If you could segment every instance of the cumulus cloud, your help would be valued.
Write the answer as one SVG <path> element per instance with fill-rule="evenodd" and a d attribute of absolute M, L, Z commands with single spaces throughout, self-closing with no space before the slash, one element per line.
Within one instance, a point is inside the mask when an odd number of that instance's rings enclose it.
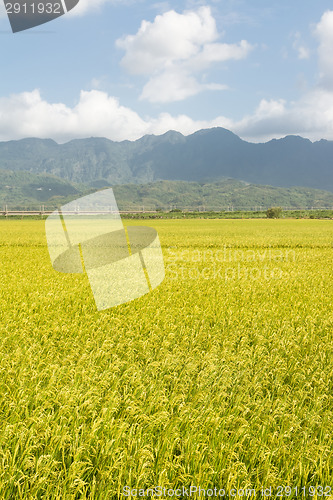
<path fill-rule="evenodd" d="M 0 99 L 0 140 L 4 141 L 29 137 L 52 138 L 61 144 L 74 138 L 99 137 L 106 137 L 114 141 L 129 140 L 135 140 L 146 134 L 162 134 L 170 130 L 177 130 L 187 135 L 200 129 L 216 126 L 232 127 L 233 122 L 221 116 L 212 121 L 204 120 L 192 120 L 189 116 L 183 115 L 173 116 L 168 113 L 161 113 L 158 117 L 144 119 L 128 107 L 121 106 L 116 98 L 109 96 L 104 92 L 96 90 L 88 91 L 81 91 L 79 102 L 74 107 L 69 107 L 62 103 L 49 103 L 42 98 L 40 91 L 37 89 L 31 92 L 16 94 Z"/>
<path fill-rule="evenodd" d="M 218 43 L 219 33 L 209 7 L 201 7 L 195 11 L 190 11 L 180 14 L 172 10 L 157 16 L 153 22 L 143 21 L 139 30 L 135 35 L 128 35 L 116 41 L 117 46 L 126 52 L 120 63 L 126 71 L 132 74 L 148 76 L 149 80 L 144 88 L 140 98 L 153 102 L 170 102 L 182 100 L 187 97 L 195 95 L 203 90 L 225 90 L 227 86 L 220 84 L 203 84 L 199 82 L 196 73 L 208 68 L 215 63 L 231 60 L 239 60 L 247 57 L 252 47 L 247 41 L 243 40 L 237 44 Z"/>
<path fill-rule="evenodd" d="M 319 64 L 321 83 L 323 86 L 333 91 L 333 11 L 326 11 L 317 25 L 315 30 L 315 34 L 319 41 L 319 47 L 318 51 L 319 59 Z"/>
<path fill-rule="evenodd" d="M 8 140 L 29 137 L 52 138 L 59 142 L 65 142 L 74 138 L 82 138 L 94 136 L 105 137 L 115 141 L 128 140 L 135 140 L 146 134 L 162 134 L 169 130 L 176 130 L 186 135 L 203 128 L 220 127 L 228 128 L 243 138 L 256 142 L 265 141 L 275 137 L 282 137 L 288 134 L 299 134 L 314 140 L 325 138 L 333 140 L 333 93 L 319 88 L 307 94 L 298 102 L 289 104 L 283 100 L 262 100 L 253 114 L 236 121 L 224 116 L 218 116 L 212 120 L 194 120 L 185 114 L 174 116 L 164 112 L 155 117 L 142 118 L 135 111 L 121 105 L 118 100 L 101 91 L 82 91 L 78 102 L 73 108 L 61 103 L 49 103 L 42 98 L 38 90 L 23 93 L 0 99 L 0 140 Z"/>
<path fill-rule="evenodd" d="M 262 100 L 253 114 L 249 116 L 245 116 L 242 120 L 233 123 L 232 130 L 244 138 L 256 142 L 263 142 L 275 138 L 279 138 L 289 134 L 303 136 L 313 140 L 319 140 L 323 138 L 333 140 L 333 94 L 323 89 L 316 88 L 306 94 L 297 102 L 288 103 L 283 100 Z"/>
<path fill-rule="evenodd" d="M 228 88 L 226 85 L 216 84 L 204 84 L 200 83 L 192 76 L 185 71 L 177 70 L 170 70 L 164 72 L 149 80 L 147 84 L 144 86 L 140 99 L 147 99 L 151 102 L 164 103 L 180 101 L 188 97 L 193 96 L 204 90 L 224 90 Z"/>
<path fill-rule="evenodd" d="M 262 100 L 253 115 L 245 117 L 238 122 L 233 124 L 234 131 L 249 140 L 262 141 L 275 137 L 282 137 L 288 134 L 302 135 L 313 140 L 318 140 L 322 138 L 333 140 L 333 11 L 326 11 L 316 26 L 314 32 L 319 42 L 318 50 L 319 80 L 317 85 L 303 94 L 298 101 L 288 103 L 283 100 Z M 300 43 L 300 36 L 296 33 L 296 42 Z M 295 46 L 299 49 L 301 45 Z"/>
<path fill-rule="evenodd" d="M 143 21 L 139 30 L 136 35 L 129 35 L 121 39 L 118 39 L 116 43 L 119 48 L 125 49 L 126 53 L 122 60 L 123 67 L 132 74 L 149 74 L 158 70 L 164 69 L 174 62 L 181 61 L 185 61 L 199 53 L 200 49 L 204 44 L 214 41 L 218 36 L 215 22 L 208 7 L 202 7 L 195 12 L 193 10 L 183 14 L 180 14 L 172 10 L 156 17 L 153 23 L 147 21 Z"/>
<path fill-rule="evenodd" d="M 103 92 L 95 90 L 88 92 L 82 91 L 77 105 L 71 108 L 61 103 L 49 103 L 42 98 L 38 89 L 31 92 L 27 92 L 0 99 L 0 138 L 5 141 L 12 138 L 37 137 L 45 138 L 50 137 L 60 142 L 64 142 L 76 137 L 103 136 L 116 140 L 135 139 L 143 135 L 147 128 L 147 123 L 139 117 L 137 113 L 128 108 L 121 106 L 117 100 Z"/>
<path fill-rule="evenodd" d="M 320 79 L 317 86 L 307 91 L 296 102 L 288 102 L 282 99 L 262 99 L 253 113 L 237 121 L 224 116 L 218 116 L 211 120 L 194 120 L 185 114 L 174 116 L 168 113 L 162 113 L 155 117 L 142 117 L 132 109 L 121 105 L 117 99 L 100 90 L 82 91 L 76 106 L 70 107 L 62 103 L 50 103 L 43 99 L 39 90 L 17 94 L 0 99 L 0 140 L 6 140 L 30 137 L 52 138 L 60 142 L 65 142 L 74 138 L 101 136 L 118 141 L 127 139 L 134 140 L 146 134 L 162 134 L 169 130 L 176 130 L 186 135 L 200 129 L 221 126 L 229 129 L 248 140 L 259 142 L 292 134 L 302 135 L 312 140 L 318 140 L 322 138 L 333 140 L 333 11 L 328 11 L 322 17 L 315 30 L 318 41 L 318 61 L 320 73 Z M 175 50 L 172 46 L 164 62 L 159 49 L 154 56 L 159 63 L 160 73 L 155 76 L 155 85 L 147 89 L 149 81 L 144 89 L 152 100 L 162 92 L 170 92 L 166 97 L 167 101 L 199 92 L 204 84 L 197 81 L 193 74 L 184 69 L 178 73 L 166 64 Z M 184 45 L 182 54 L 189 53 L 193 65 L 202 65 L 197 61 L 204 49 L 211 54 L 215 54 L 214 50 L 210 52 L 210 44 L 216 44 L 211 40 L 208 28 L 202 38 L 209 41 L 205 42 L 206 50 L 200 43 L 195 51 L 192 41 Z M 202 59 L 215 59 L 213 55 L 206 56 Z M 148 56 L 146 63 L 149 69 L 151 62 Z M 169 78 L 167 88 L 165 86 L 165 78 Z M 157 84 L 161 75 L 160 89 Z"/>
<path fill-rule="evenodd" d="M 302 135 L 313 140 L 318 140 L 322 138 L 333 140 L 333 11 L 328 11 L 323 14 L 320 21 L 316 26 L 314 32 L 319 42 L 318 51 L 319 81 L 317 85 L 303 94 L 298 101 L 288 103 L 283 100 L 262 100 L 253 115 L 245 117 L 238 122 L 233 124 L 233 131 L 250 140 L 267 140 L 273 137 L 282 137 L 288 134 Z M 300 39 L 298 35 L 296 39 L 298 43 Z"/>

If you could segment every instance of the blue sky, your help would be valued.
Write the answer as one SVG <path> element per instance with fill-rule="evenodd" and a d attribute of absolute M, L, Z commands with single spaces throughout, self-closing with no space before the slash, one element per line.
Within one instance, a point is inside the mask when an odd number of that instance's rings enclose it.
<path fill-rule="evenodd" d="M 80 0 L 78 6 L 70 13 L 48 24 L 16 34 L 12 33 L 3 5 L 0 10 L 1 69 L 0 90 L 0 141 L 30 137 L 52 138 L 61 143 L 75 138 L 102 136 L 115 140 L 135 140 L 146 134 L 161 134 L 172 128 L 186 135 L 202 128 L 222 126 L 253 142 L 261 142 L 291 134 L 301 135 L 314 141 L 323 138 L 333 140 L 333 7 L 330 1 L 282 0 L 278 2 L 233 0 L 149 2 L 144 0 Z"/>

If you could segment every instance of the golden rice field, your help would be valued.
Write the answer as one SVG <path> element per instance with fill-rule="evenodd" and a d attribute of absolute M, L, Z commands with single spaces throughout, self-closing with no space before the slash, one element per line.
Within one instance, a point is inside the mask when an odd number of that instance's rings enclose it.
<path fill-rule="evenodd" d="M 265 498 L 261 488 L 271 488 L 270 498 L 333 498 L 333 221 L 299 220 L 164 220 L 135 223 L 155 227 L 160 235 L 166 266 L 166 280 L 151 293 L 133 302 L 102 312 L 96 310 L 86 275 L 59 274 L 51 268 L 43 221 L 22 221 L 0 220 L 0 499 L 99 499 L 134 498 L 149 488 L 159 486 L 160 498 L 171 498 L 169 490 L 179 488 L 176 498 L 187 498 L 186 489 L 192 487 L 192 498 L 202 498 L 194 487 L 225 489 L 225 498 L 245 498 L 244 489 L 256 490 L 252 498 Z"/>

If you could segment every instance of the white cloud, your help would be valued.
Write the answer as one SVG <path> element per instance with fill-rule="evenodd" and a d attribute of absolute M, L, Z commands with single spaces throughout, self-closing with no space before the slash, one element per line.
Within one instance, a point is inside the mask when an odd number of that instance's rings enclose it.
<path fill-rule="evenodd" d="M 0 140 L 4 141 L 29 137 L 51 138 L 60 143 L 76 138 L 95 137 L 106 137 L 114 141 L 129 140 L 135 140 L 146 134 L 162 134 L 172 129 L 179 131 L 186 135 L 202 128 L 217 126 L 232 127 L 233 123 L 226 118 L 220 117 L 212 121 L 204 120 L 193 120 L 185 115 L 172 116 L 168 113 L 163 113 L 155 118 L 141 118 L 136 112 L 119 104 L 118 100 L 101 91 L 95 90 L 89 92 L 81 91 L 79 102 L 72 108 L 62 103 L 49 103 L 42 98 L 38 89 L 31 92 L 16 94 L 0 99 Z"/>
<path fill-rule="evenodd" d="M 304 136 L 312 140 L 319 140 L 323 138 L 333 140 L 333 94 L 323 89 L 314 89 L 304 95 L 298 102 L 287 103 L 283 100 L 262 100 L 255 111 L 252 116 L 247 116 L 238 122 L 234 122 L 232 130 L 242 137 L 255 142 L 268 140 L 274 137 L 276 138 L 283 137 L 288 134 Z"/>
<path fill-rule="evenodd" d="M 310 56 L 310 52 L 308 48 L 304 46 L 299 46 L 298 49 L 298 55 L 299 59 L 308 59 Z"/>
<path fill-rule="evenodd" d="M 78 103 L 71 108 L 62 103 L 49 103 L 42 98 L 38 90 L 14 95 L 0 99 L 0 141 L 34 136 L 44 138 L 49 137 L 61 142 L 76 138 L 95 136 L 102 136 L 116 141 L 128 139 L 135 140 L 146 134 L 161 134 L 171 129 L 179 131 L 186 135 L 202 128 L 221 126 L 229 129 L 246 139 L 258 142 L 293 134 L 301 135 L 312 140 L 318 140 L 322 138 L 333 140 L 333 11 L 328 11 L 322 17 L 315 30 L 319 43 L 318 51 L 320 74 L 320 80 L 317 86 L 305 92 L 298 101 L 288 102 L 282 99 L 267 100 L 262 99 L 253 113 L 236 122 L 226 116 L 218 116 L 212 120 L 194 120 L 185 114 L 174 116 L 164 112 L 156 117 L 142 117 L 130 108 L 122 106 L 117 99 L 100 90 L 82 91 Z M 199 83 L 187 67 L 176 73 L 176 63 L 169 68 L 162 63 L 158 74 L 154 74 L 143 90 L 152 99 L 161 99 L 160 92 L 170 92 L 165 96 L 166 101 L 193 95 L 202 89 L 204 85 L 214 88 L 214 84 Z M 190 59 L 194 66 L 201 66 L 197 58 L 204 50 L 201 43 L 195 51 L 193 41 L 183 45 L 183 54 L 188 53 L 192 54 Z M 216 58 L 214 50 L 203 58 L 205 61 Z M 157 50 L 156 54 L 148 56 L 160 62 L 161 51 Z M 207 29 L 203 38 L 207 41 L 212 36 Z M 205 44 L 208 48 L 215 41 L 209 41 Z M 225 53 L 220 46 L 217 51 Z M 175 49 L 171 46 L 170 53 Z M 149 68 L 150 63 L 148 58 L 147 63 Z M 158 86 L 161 74 L 160 87 Z M 212 49 L 206 49 L 206 53 Z"/>
<path fill-rule="evenodd" d="M 316 25 L 315 33 L 319 41 L 319 47 L 318 51 L 319 59 L 319 64 L 321 83 L 323 86 L 328 88 L 333 91 L 333 11 L 326 11 L 322 17 L 320 22 Z"/>
<path fill-rule="evenodd" d="M 294 36 L 293 48 L 297 51 L 299 60 L 300 59 L 309 59 L 310 55 L 310 50 L 302 43 L 301 36 L 299 32 L 296 32 Z"/>
<path fill-rule="evenodd" d="M 93 78 L 91 81 L 91 87 L 94 89 L 100 89 L 102 85 L 102 84 L 101 80 L 97 78 Z"/>
<path fill-rule="evenodd" d="M 165 69 L 175 62 L 181 61 L 185 61 L 198 54 L 202 45 L 214 41 L 218 36 L 215 22 L 208 7 L 202 7 L 195 12 L 188 12 L 184 14 L 179 14 L 172 10 L 156 17 L 153 23 L 147 21 L 143 21 L 139 30 L 136 35 L 129 35 L 116 41 L 117 46 L 127 51 L 121 63 L 126 70 L 133 74 L 150 74 Z"/>
<path fill-rule="evenodd" d="M 318 54 L 318 61 L 320 73 L 320 78 L 318 85 L 308 90 L 295 102 L 288 103 L 283 100 L 262 100 L 253 115 L 245 117 L 238 122 L 233 124 L 233 131 L 250 140 L 267 140 L 273 137 L 281 137 L 287 134 L 303 135 L 313 140 L 318 140 L 322 138 L 333 140 L 333 11 L 327 11 L 323 15 L 314 32 L 319 41 Z M 296 34 L 297 49 L 301 48 L 300 35 Z M 303 55 L 301 50 L 299 56 Z"/>
<path fill-rule="evenodd" d="M 269 140 L 274 137 L 282 137 L 288 134 L 299 134 L 316 141 L 322 138 L 333 140 L 333 92 L 318 88 L 305 95 L 300 101 L 290 104 L 282 100 L 262 100 L 253 114 L 237 122 L 223 116 L 218 116 L 212 120 L 194 120 L 185 114 L 173 116 L 168 113 L 163 113 L 156 117 L 142 118 L 134 111 L 119 104 L 118 100 L 100 91 L 81 92 L 79 101 L 73 108 L 61 103 L 49 103 L 41 98 L 40 91 L 27 92 L 0 99 L 0 140 L 8 140 L 29 137 L 52 138 L 59 142 L 65 142 L 74 138 L 81 138 L 94 136 L 105 137 L 117 141 L 128 139 L 135 140 L 146 134 L 162 134 L 169 130 L 176 130 L 186 135 L 200 129 L 221 126 L 229 129 L 246 139 L 256 142 Z"/>
<path fill-rule="evenodd" d="M 45 138 L 50 137 L 60 142 L 64 142 L 76 137 L 102 136 L 111 138 L 115 140 L 135 139 L 143 135 L 147 128 L 147 123 L 139 117 L 137 113 L 119 104 L 117 100 L 100 91 L 81 92 L 78 104 L 72 108 L 60 103 L 49 103 L 42 98 L 38 90 L 27 92 L 0 99 L 0 140 L 8 140 L 12 138 L 35 137 Z"/>
<path fill-rule="evenodd" d="M 194 11 L 190 11 L 180 14 L 172 10 L 157 16 L 153 22 L 143 21 L 136 35 L 128 35 L 116 41 L 116 45 L 125 51 L 121 64 L 128 73 L 148 76 L 149 80 L 144 88 L 140 98 L 155 102 L 168 102 L 179 101 L 205 90 L 214 89 L 224 90 L 227 86 L 219 84 L 201 84 L 195 73 L 208 68 L 215 63 L 245 58 L 253 47 L 244 39 L 238 44 L 218 43 L 219 33 L 209 7 L 201 7 Z"/>
<path fill-rule="evenodd" d="M 177 70 L 173 70 L 166 71 L 150 79 L 144 87 L 140 99 L 147 99 L 151 102 L 162 103 L 180 101 L 188 97 L 193 96 L 204 90 L 226 90 L 228 86 L 217 84 L 204 84 L 200 83 L 192 76 L 185 71 Z"/>
<path fill-rule="evenodd" d="M 220 62 L 224 62 L 230 60 L 240 60 L 246 58 L 249 53 L 253 47 L 245 40 L 241 40 L 240 44 L 213 43 L 209 43 L 204 45 L 202 50 L 189 62 L 189 66 L 195 70 L 199 70 L 204 69 L 208 67 L 213 63 Z"/>
<path fill-rule="evenodd" d="M 80 0 L 77 6 L 71 11 L 69 13 L 70 16 L 84 15 L 92 11 L 100 9 L 103 5 L 107 4 L 114 5 L 120 5 L 118 4 L 128 5 L 132 4 L 136 0 Z"/>

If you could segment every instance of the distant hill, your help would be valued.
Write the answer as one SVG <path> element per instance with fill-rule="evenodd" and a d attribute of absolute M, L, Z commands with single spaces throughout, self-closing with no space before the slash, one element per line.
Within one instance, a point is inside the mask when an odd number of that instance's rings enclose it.
<path fill-rule="evenodd" d="M 333 208 L 333 193 L 326 191 L 300 187 L 282 188 L 250 184 L 233 179 L 225 179 L 215 183 L 201 183 L 181 181 L 162 181 L 140 185 L 123 185 L 114 187 L 114 192 L 120 209 L 144 207 L 146 209 L 171 209 L 175 208 L 201 210 L 208 210 L 259 209 L 266 209 L 272 206 L 280 206 L 290 208 Z"/>
<path fill-rule="evenodd" d="M 183 209 L 202 210 L 265 209 L 269 207 L 278 205 L 290 208 L 333 208 L 333 193 L 327 191 L 296 187 L 290 188 L 281 188 L 251 184 L 233 179 L 224 179 L 214 183 L 202 183 L 182 181 L 158 181 L 153 183 L 118 185 L 114 186 L 114 192 L 120 210 L 137 209 L 154 210 L 158 209 L 167 210 L 178 208 Z M 7 204 L 10 209 L 17 209 L 21 207 L 36 208 L 43 204 L 49 209 L 53 209 L 60 205 L 96 190 L 88 186 L 77 184 L 46 174 L 34 174 L 24 171 L 0 171 L 0 208 Z"/>
<path fill-rule="evenodd" d="M 213 182 L 228 177 L 256 184 L 284 187 L 302 186 L 333 191 L 333 141 L 322 140 L 314 143 L 298 136 L 291 136 L 261 144 L 248 143 L 222 127 L 199 131 L 186 137 L 179 133 L 172 131 L 160 136 L 147 135 L 136 141 L 115 142 L 102 138 L 95 138 L 75 140 L 60 145 L 52 140 L 26 139 L 18 141 L 0 142 L 0 170 L 26 171 L 36 174 L 50 174 L 74 183 L 85 184 L 95 188 L 133 183 L 140 184 L 161 180 L 177 180 L 201 182 Z"/>
<path fill-rule="evenodd" d="M 24 171 L 8 171 L 0 170 L 0 206 L 1 210 L 7 203 L 12 208 L 16 209 L 29 206 L 36 207 L 41 204 L 46 203 L 50 206 L 55 207 L 61 202 L 72 199 L 78 196 L 88 190 L 84 186 L 78 185 L 77 186 L 63 179 L 47 174 L 34 174 Z"/>

